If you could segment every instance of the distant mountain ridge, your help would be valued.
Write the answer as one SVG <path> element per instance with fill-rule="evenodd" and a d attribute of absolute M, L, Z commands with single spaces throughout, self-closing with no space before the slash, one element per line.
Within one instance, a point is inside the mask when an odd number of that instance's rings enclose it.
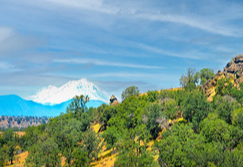
<path fill-rule="evenodd" d="M 26 100 L 16 95 L 3 95 L 5 96 L 0 96 L 0 115 L 9 116 L 44 116 L 53 117 L 57 116 L 61 114 L 61 112 L 66 112 L 66 107 L 70 104 L 71 100 L 64 102 L 60 104 L 52 105 L 44 105 L 30 100 Z M 91 100 L 87 103 L 87 107 L 97 107 L 104 103 L 103 101 L 95 100 Z"/>
<path fill-rule="evenodd" d="M 105 92 L 103 91 L 97 86 L 87 80 L 87 79 L 84 78 L 79 80 L 74 81 L 70 81 L 67 83 L 59 87 L 53 86 L 51 85 L 40 90 L 34 95 L 29 97 L 31 100 L 35 102 L 43 104 L 52 105 L 60 104 L 67 101 L 71 100 L 75 95 L 79 95 L 83 94 L 84 95 L 88 95 L 91 100 L 97 100 L 102 101 L 107 103 L 109 98 L 107 96 Z"/>
<path fill-rule="evenodd" d="M 44 88 L 39 91 L 34 95 L 29 98 L 31 100 L 26 100 L 16 95 L 8 95 L 0 96 L 0 115 L 11 116 L 52 116 L 58 116 L 62 112 L 66 112 L 66 108 L 70 103 L 73 97 L 77 95 L 88 95 L 91 100 L 87 103 L 87 107 L 97 107 L 104 103 L 108 103 L 108 99 L 105 92 L 91 82 L 90 82 L 85 79 L 81 79 L 76 81 L 71 81 L 59 87 L 53 86 L 49 86 Z"/>

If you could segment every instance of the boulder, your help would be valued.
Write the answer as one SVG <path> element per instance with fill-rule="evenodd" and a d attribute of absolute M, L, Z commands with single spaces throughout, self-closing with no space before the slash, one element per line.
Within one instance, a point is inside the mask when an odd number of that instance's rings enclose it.
<path fill-rule="evenodd" d="M 120 104 L 119 103 L 117 99 L 113 94 L 110 99 L 110 105 L 113 106 Z"/>
<path fill-rule="evenodd" d="M 236 56 L 236 57 L 232 59 L 232 61 L 228 63 L 224 69 L 224 73 L 227 73 L 225 74 L 229 73 L 233 74 L 242 73 L 243 69 L 243 55 L 240 55 Z"/>
<path fill-rule="evenodd" d="M 239 55 L 235 57 L 234 60 L 235 63 L 243 63 L 243 55 Z"/>

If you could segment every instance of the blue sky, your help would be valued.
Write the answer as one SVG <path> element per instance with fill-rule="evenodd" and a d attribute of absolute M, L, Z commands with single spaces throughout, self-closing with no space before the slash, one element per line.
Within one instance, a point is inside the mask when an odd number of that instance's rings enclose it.
<path fill-rule="evenodd" d="M 111 94 L 113 93 L 119 95 L 127 86 L 134 85 L 138 86 L 142 92 L 149 90 L 176 87 L 180 86 L 179 79 L 189 66 L 198 70 L 205 67 L 211 68 L 216 72 L 221 69 L 235 56 L 243 53 L 243 1 L 207 0 L 202 1 L 188 0 L 176 0 L 172 1 L 166 0 L 80 0 L 0 0 L 0 95 L 7 94 L 17 94 L 23 97 L 27 97 L 33 94 L 42 87 L 50 85 L 60 86 L 70 80 L 85 78 L 93 82 Z"/>

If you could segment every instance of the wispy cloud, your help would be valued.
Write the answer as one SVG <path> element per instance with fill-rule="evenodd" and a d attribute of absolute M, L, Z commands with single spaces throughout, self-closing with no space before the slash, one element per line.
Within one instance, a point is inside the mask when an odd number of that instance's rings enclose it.
<path fill-rule="evenodd" d="M 154 77 L 154 75 L 149 73 L 127 73 L 121 72 L 117 72 L 115 73 L 106 73 L 94 74 L 93 77 L 98 77 L 96 78 L 101 77 L 117 77 L 121 78 L 122 77 L 129 78 L 133 77 L 131 78 L 136 78 L 147 77 L 145 78 L 150 77 L 148 78 Z"/>
<path fill-rule="evenodd" d="M 194 13 L 183 14 L 176 11 L 170 10 L 172 11 L 162 12 L 170 6 L 164 3 L 161 10 L 154 12 L 154 8 L 147 8 L 146 10 L 139 8 L 139 5 L 130 7 L 131 5 L 128 3 L 114 2 L 110 2 L 102 0 L 44 0 L 50 3 L 58 5 L 62 5 L 66 7 L 76 8 L 84 10 L 89 10 L 107 14 L 114 15 L 119 17 L 123 17 L 129 19 L 141 19 L 151 21 L 167 22 L 176 24 L 180 24 L 194 28 L 209 32 L 215 34 L 226 36 L 230 36 L 237 37 L 240 35 L 242 36 L 241 30 L 232 27 L 225 24 L 224 25 L 225 19 L 224 22 L 220 22 L 221 18 L 220 16 L 213 19 L 208 19 L 208 15 L 204 15 L 199 16 Z M 237 16 L 239 17 L 243 15 Z M 227 18 L 230 19 L 232 18 Z"/>
<path fill-rule="evenodd" d="M 27 36 L 21 35 L 22 34 L 16 32 L 13 28 L 9 27 L 0 27 L 0 57 L 8 56 L 6 55 L 9 53 L 13 53 L 13 52 L 22 50 L 27 48 L 31 48 L 37 46 L 40 42 L 41 44 L 40 40 L 34 37 Z"/>
<path fill-rule="evenodd" d="M 188 26 L 199 29 L 204 30 L 211 33 L 218 34 L 226 36 L 232 36 L 237 37 L 243 34 L 239 34 L 239 32 L 233 29 L 225 27 L 222 25 L 218 25 L 214 23 L 216 22 L 210 22 L 205 19 L 207 18 L 193 18 L 192 16 L 188 16 L 168 14 L 159 14 L 143 13 L 145 14 L 141 14 L 135 15 L 136 18 L 147 19 L 147 20 L 156 21 L 169 22 L 178 24 L 182 24 Z"/>
<path fill-rule="evenodd" d="M 14 68 L 14 66 L 8 63 L 4 62 L 0 62 L 0 69 L 7 70 L 13 68 Z"/>
<path fill-rule="evenodd" d="M 58 59 L 54 60 L 54 62 L 59 63 L 63 63 L 80 64 L 92 64 L 102 66 L 106 66 L 123 67 L 134 68 L 151 69 L 161 69 L 164 67 L 157 66 L 143 65 L 137 64 L 121 63 L 107 61 L 95 59 Z"/>
<path fill-rule="evenodd" d="M 182 53 L 180 53 L 180 54 L 168 51 L 162 49 L 147 45 L 140 43 L 135 43 L 137 46 L 144 50 L 150 51 L 156 53 L 166 56 L 170 56 L 175 57 L 184 58 L 197 59 L 201 59 L 201 57 L 196 56 L 198 55 L 193 55 Z"/>
<path fill-rule="evenodd" d="M 104 13 L 113 14 L 117 13 L 117 9 L 111 8 L 107 9 L 103 4 L 103 1 L 101 0 L 45 0 L 45 1 L 57 4 L 62 5 L 69 7 L 78 8 L 86 10 L 91 10 Z"/>
<path fill-rule="evenodd" d="M 0 62 L 0 71 L 1 69 L 0 73 L 9 73 L 14 72 L 21 71 L 21 69 L 17 69 L 14 65 L 6 62 Z"/>
<path fill-rule="evenodd" d="M 136 72 L 138 73 L 124 72 L 112 72 L 110 73 L 100 73 L 92 75 L 92 77 L 97 78 L 109 77 L 126 78 L 149 78 L 155 80 L 167 80 L 172 78 L 176 78 L 179 76 L 165 74 L 161 73 L 140 73 Z"/>

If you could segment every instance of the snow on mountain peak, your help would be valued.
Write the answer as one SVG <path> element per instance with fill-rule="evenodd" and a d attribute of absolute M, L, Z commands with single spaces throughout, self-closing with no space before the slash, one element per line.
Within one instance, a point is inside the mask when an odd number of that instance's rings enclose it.
<path fill-rule="evenodd" d="M 31 96 L 30 99 L 38 103 L 45 104 L 52 104 L 50 105 L 59 104 L 65 102 L 71 99 L 76 95 L 81 95 L 81 94 L 89 96 L 90 100 L 100 100 L 104 102 L 108 102 L 108 98 L 105 92 L 103 91 L 91 82 L 90 83 L 87 79 L 83 78 L 83 79 L 73 81 L 69 81 L 69 82 L 59 87 L 54 86 L 50 85 L 47 87 L 45 87 L 40 90 L 36 93 L 36 95 Z"/>

